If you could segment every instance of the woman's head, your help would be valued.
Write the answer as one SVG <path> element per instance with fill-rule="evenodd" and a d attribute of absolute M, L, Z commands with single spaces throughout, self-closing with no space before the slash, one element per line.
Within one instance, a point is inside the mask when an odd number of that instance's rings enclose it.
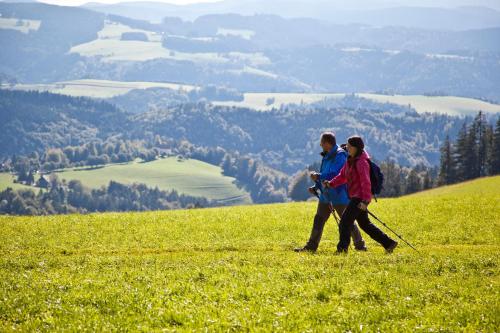
<path fill-rule="evenodd" d="M 361 137 L 359 136 L 351 136 L 347 141 L 347 148 L 349 155 L 349 156 L 354 157 L 358 156 L 363 152 L 364 148 L 364 143 Z"/>

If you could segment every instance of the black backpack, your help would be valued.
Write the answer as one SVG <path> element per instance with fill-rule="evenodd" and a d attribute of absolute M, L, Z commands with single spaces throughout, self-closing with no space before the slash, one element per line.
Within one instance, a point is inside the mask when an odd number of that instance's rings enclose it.
<path fill-rule="evenodd" d="M 371 193 L 375 196 L 376 200 L 376 196 L 380 194 L 383 189 L 384 177 L 384 176 L 379 166 L 375 163 L 369 159 L 368 160 L 370 168 Z"/>

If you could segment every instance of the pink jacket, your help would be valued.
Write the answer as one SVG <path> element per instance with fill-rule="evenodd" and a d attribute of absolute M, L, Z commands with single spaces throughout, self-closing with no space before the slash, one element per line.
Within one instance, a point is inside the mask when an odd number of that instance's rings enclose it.
<path fill-rule="evenodd" d="M 371 188 L 369 159 L 369 155 L 364 151 L 360 156 L 354 159 L 350 158 L 340 171 L 340 173 L 329 182 L 331 187 L 337 187 L 347 183 L 349 196 L 351 198 L 358 198 L 369 203 L 371 200 Z"/>

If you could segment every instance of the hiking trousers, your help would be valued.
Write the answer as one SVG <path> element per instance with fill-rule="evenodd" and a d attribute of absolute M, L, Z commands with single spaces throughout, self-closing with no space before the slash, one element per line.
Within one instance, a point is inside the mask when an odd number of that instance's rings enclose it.
<path fill-rule="evenodd" d="M 367 211 L 362 210 L 357 207 L 362 200 L 357 198 L 352 198 L 342 215 L 339 225 L 339 242 L 336 249 L 341 252 L 347 252 L 350 242 L 350 237 L 351 233 L 354 229 L 355 221 L 357 221 L 360 228 L 368 234 L 373 239 L 379 243 L 385 248 L 387 248 L 395 242 L 392 239 L 369 220 Z"/>
<path fill-rule="evenodd" d="M 317 211 L 315 215 L 314 220 L 313 226 L 309 240 L 306 246 L 309 249 L 313 250 L 317 250 L 321 239 L 324 227 L 331 214 L 333 214 L 332 208 L 337 212 L 338 216 L 342 216 L 347 205 L 330 205 L 330 203 L 318 202 Z M 365 249 L 365 243 L 362 237 L 358 227 L 356 223 L 354 223 L 350 231 L 350 235 L 352 236 L 354 245 L 356 249 Z"/>

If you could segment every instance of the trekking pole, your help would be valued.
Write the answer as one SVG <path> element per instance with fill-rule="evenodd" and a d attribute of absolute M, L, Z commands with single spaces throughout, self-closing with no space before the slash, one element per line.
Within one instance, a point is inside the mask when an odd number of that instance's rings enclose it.
<path fill-rule="evenodd" d="M 335 220 L 337 224 L 338 227 L 339 225 L 339 218 L 338 218 L 331 202 L 329 202 L 329 206 L 330 214 L 333 215 Z M 323 194 L 323 189 L 322 191 L 321 183 L 318 181 L 315 182 L 319 189 L 322 194 Z M 315 193 L 315 194 L 318 199 L 320 199 L 319 195 L 318 194 L 316 190 Z"/>
<path fill-rule="evenodd" d="M 420 253 L 417 249 L 404 239 L 397 233 L 392 229 L 385 223 L 376 216 L 371 212 L 368 210 L 367 209 L 367 213 L 374 218 L 379 222 L 385 227 L 393 233 L 401 240 L 418 253 L 420 254 Z"/>
<path fill-rule="evenodd" d="M 333 215 L 340 232 L 340 227 L 339 218 L 331 202 L 329 202 L 329 206 L 330 214 Z M 319 189 L 322 194 L 324 193 L 321 186 L 319 181 L 314 182 L 317 184 Z M 316 197 L 320 200 L 320 196 L 318 194 L 316 189 L 314 192 Z M 352 244 L 350 244 L 351 246 L 352 248 Z"/>
<path fill-rule="evenodd" d="M 334 209 L 332 204 L 330 203 L 329 205 L 332 216 L 333 215 L 336 222 L 339 227 L 339 218 L 338 218 L 335 210 Z"/>

